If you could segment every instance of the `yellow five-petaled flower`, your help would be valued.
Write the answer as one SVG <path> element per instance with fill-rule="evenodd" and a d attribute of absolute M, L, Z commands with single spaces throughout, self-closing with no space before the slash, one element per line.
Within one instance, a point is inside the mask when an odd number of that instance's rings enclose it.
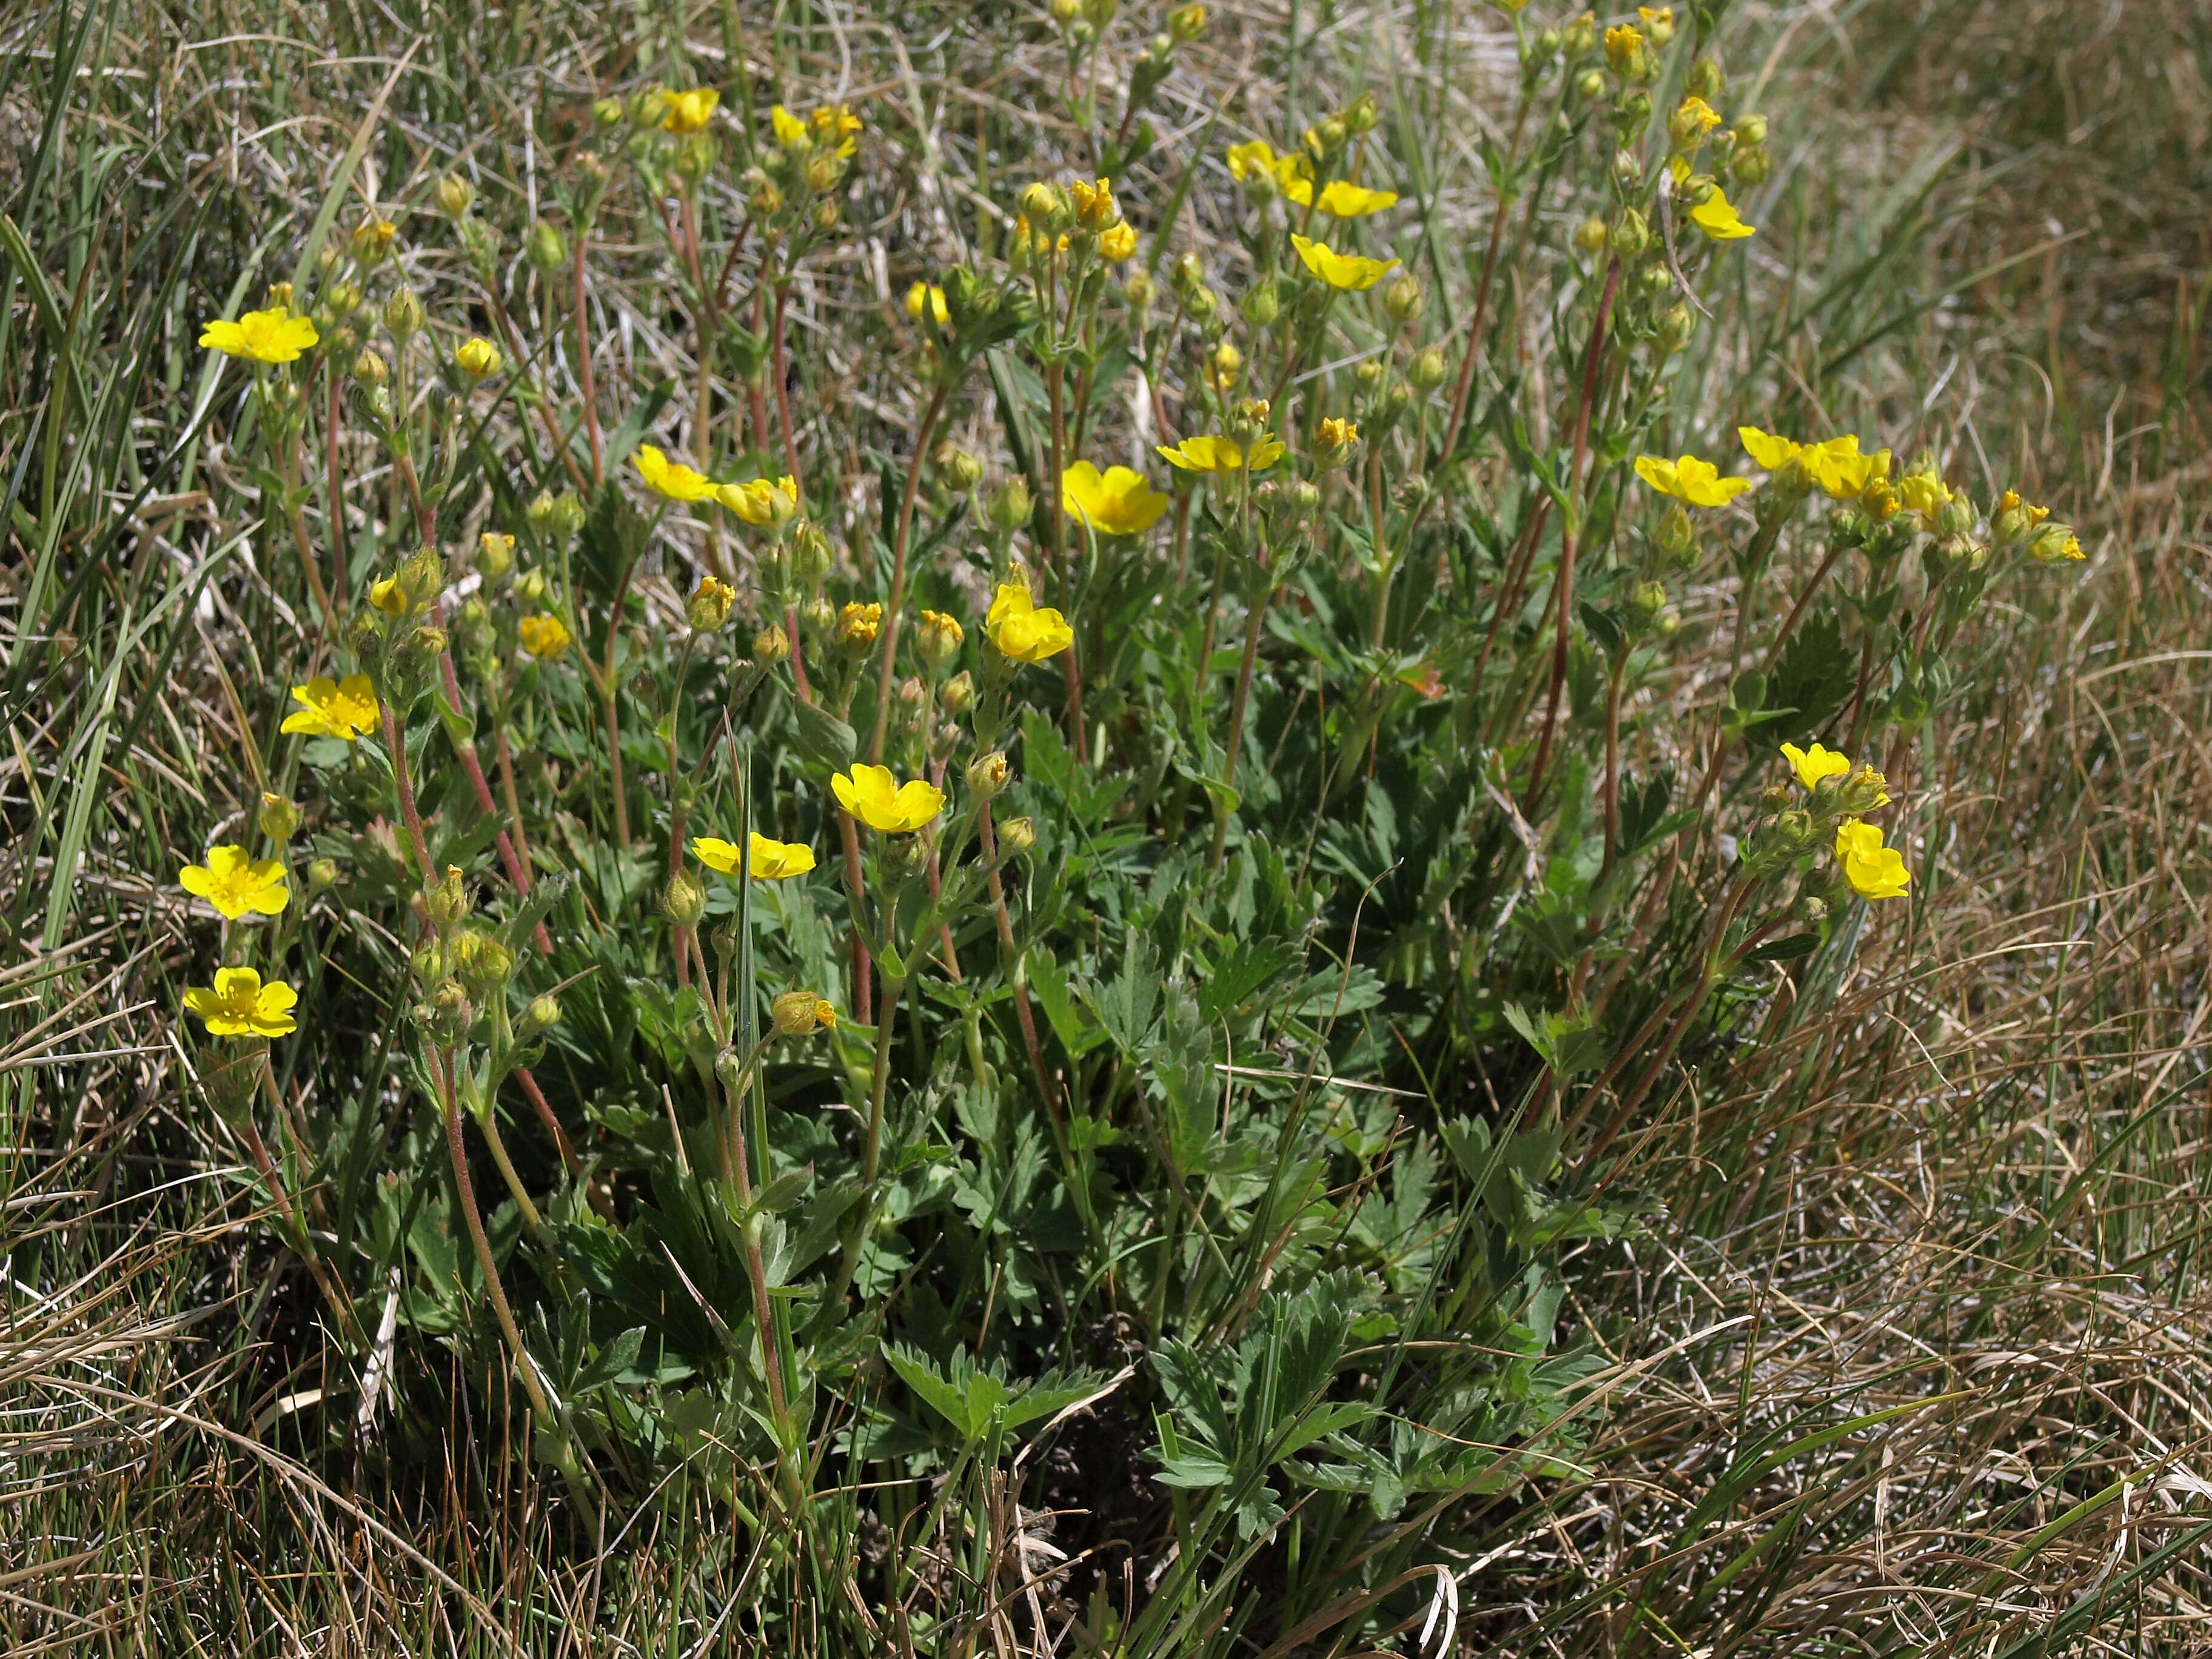
<path fill-rule="evenodd" d="M 1306 269 L 1330 287 L 1340 291 L 1366 291 L 1400 263 L 1397 259 L 1379 260 L 1359 255 L 1340 253 L 1324 243 L 1295 234 L 1291 240 Z"/>
<path fill-rule="evenodd" d="M 1152 528 L 1171 503 L 1172 497 L 1152 488 L 1145 476 L 1126 466 L 1110 466 L 1103 472 L 1092 463 L 1083 460 L 1065 470 L 1062 478 L 1062 510 L 1067 516 L 1103 535 L 1134 535 Z"/>
<path fill-rule="evenodd" d="M 1158 446 L 1158 453 L 1178 470 L 1198 472 L 1230 472 L 1265 470 L 1283 456 L 1286 449 L 1281 441 L 1271 436 L 1261 437 L 1248 451 L 1234 441 L 1224 436 L 1204 435 L 1189 437 L 1175 446 Z"/>
<path fill-rule="evenodd" d="M 711 88 L 698 88 L 683 92 L 668 91 L 661 125 L 666 131 L 681 137 L 705 130 L 719 103 L 719 92 Z"/>
<path fill-rule="evenodd" d="M 1739 427 L 1739 436 L 1751 459 L 1771 472 L 1796 460 L 1814 484 L 1838 500 L 1855 499 L 1874 483 L 1887 478 L 1892 458 L 1887 448 L 1868 454 L 1860 453 L 1860 441 L 1856 434 L 1846 434 L 1816 444 L 1802 444 L 1747 426 Z"/>
<path fill-rule="evenodd" d="M 747 483 L 724 483 L 714 492 L 719 501 L 747 524 L 758 527 L 777 528 L 789 522 L 799 512 L 799 495 L 795 479 L 787 475 L 772 483 L 764 477 Z"/>
<path fill-rule="evenodd" d="M 1897 848 L 1885 845 L 1883 833 L 1880 827 L 1851 818 L 1838 825 L 1834 852 L 1852 888 L 1864 898 L 1876 900 L 1905 896 L 1911 877 Z"/>
<path fill-rule="evenodd" d="M 274 1036 L 289 1034 L 297 1028 L 290 1012 L 298 999 L 291 987 L 278 981 L 264 982 L 257 970 L 246 967 L 217 969 L 212 988 L 188 988 L 184 1000 L 188 1010 L 203 1020 L 210 1035 L 222 1037 Z"/>
<path fill-rule="evenodd" d="M 188 865 L 180 870 L 178 881 L 186 892 L 206 899 L 227 919 L 234 920 L 247 914 L 277 915 L 284 909 L 289 897 L 286 873 L 281 863 L 274 860 L 253 860 L 243 847 L 223 844 L 209 849 L 206 866 Z"/>
<path fill-rule="evenodd" d="M 1640 456 L 1634 465 L 1638 476 L 1651 488 L 1690 504 L 1703 507 L 1720 507 L 1753 486 L 1748 478 L 1721 476 L 1716 465 L 1685 453 L 1673 461 L 1652 455 Z"/>
<path fill-rule="evenodd" d="M 694 503 L 714 496 L 720 487 L 716 481 L 685 465 L 670 461 L 662 451 L 652 445 L 640 445 L 635 465 L 647 487 L 672 501 Z"/>
<path fill-rule="evenodd" d="M 779 842 L 757 832 L 750 832 L 748 844 L 750 874 L 758 879 L 780 880 L 809 872 L 817 867 L 813 849 L 805 844 Z M 739 873 L 741 849 L 733 842 L 710 836 L 693 838 L 693 850 L 702 864 L 726 876 Z"/>
<path fill-rule="evenodd" d="M 1382 211 L 1395 204 L 1401 198 L 1394 191 L 1366 188 L 1338 179 L 1325 185 L 1316 204 L 1321 212 L 1340 219 L 1365 216 Z"/>
<path fill-rule="evenodd" d="M 1852 768 L 1849 758 L 1815 742 L 1808 750 L 1786 742 L 1781 745 L 1781 752 L 1790 763 L 1801 784 L 1808 790 L 1815 789 L 1824 778 L 1847 775 Z"/>
<path fill-rule="evenodd" d="M 218 319 L 205 323 L 198 344 L 219 349 L 227 355 L 271 364 L 289 363 L 318 343 L 319 334 L 311 319 L 292 316 L 286 307 L 281 306 L 246 313 L 235 321 Z"/>
<path fill-rule="evenodd" d="M 1036 664 L 1070 647 L 1073 641 L 1073 631 L 1060 611 L 1035 607 L 1029 588 L 1020 582 L 1000 583 L 986 619 L 986 630 L 994 646 L 1008 659 L 1023 663 Z"/>
<path fill-rule="evenodd" d="M 380 711 L 370 681 L 367 675 L 355 674 L 336 682 L 326 677 L 314 677 L 307 684 L 292 688 L 292 698 L 302 706 L 287 716 L 281 727 L 284 732 L 339 738 L 349 743 L 377 726 Z"/>
<path fill-rule="evenodd" d="M 848 773 L 833 774 L 832 791 L 842 809 L 875 830 L 884 833 L 910 833 L 926 826 L 941 812 L 945 798 L 941 791 L 924 779 L 914 779 L 900 784 L 888 768 L 855 763 Z"/>

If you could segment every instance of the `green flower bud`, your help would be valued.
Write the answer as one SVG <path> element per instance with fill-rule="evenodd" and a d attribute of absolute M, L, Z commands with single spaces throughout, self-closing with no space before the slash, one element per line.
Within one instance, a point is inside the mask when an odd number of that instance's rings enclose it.
<path fill-rule="evenodd" d="M 336 861 L 327 856 L 313 860 L 307 867 L 306 875 L 307 894 L 311 897 L 334 886 L 337 880 L 339 872 Z"/>
<path fill-rule="evenodd" d="M 386 331 L 403 345 L 423 327 L 424 317 L 421 301 L 410 289 L 403 287 L 395 290 L 387 301 L 383 311 L 382 319 Z"/>
<path fill-rule="evenodd" d="M 999 530 L 1011 532 L 1027 523 L 1033 511 L 1033 502 L 1026 483 L 1018 476 L 1008 478 L 991 497 L 987 511 L 990 523 Z"/>
<path fill-rule="evenodd" d="M 1034 848 L 1036 837 L 1034 821 L 1026 816 L 1006 820 L 998 826 L 998 841 L 1002 854 L 1009 858 L 1027 853 Z"/>
<path fill-rule="evenodd" d="M 288 797 L 264 792 L 261 796 L 258 821 L 261 833 L 279 846 L 287 843 L 298 829 L 300 817 L 296 806 Z"/>
<path fill-rule="evenodd" d="M 966 780 L 971 791 L 981 799 L 990 799 L 1003 790 L 1010 778 L 1011 769 L 1006 757 L 1001 752 L 994 751 L 978 757 L 970 763 L 966 771 Z"/>
<path fill-rule="evenodd" d="M 679 871 L 670 878 L 662 894 L 661 910 L 664 916 L 672 926 L 685 927 L 695 926 L 705 911 L 705 895 L 699 884 L 687 874 Z"/>

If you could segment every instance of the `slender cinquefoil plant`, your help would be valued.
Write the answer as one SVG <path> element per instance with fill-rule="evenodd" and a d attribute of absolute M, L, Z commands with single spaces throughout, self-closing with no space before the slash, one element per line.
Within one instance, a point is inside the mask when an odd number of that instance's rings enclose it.
<path fill-rule="evenodd" d="M 378 1388 L 504 1402 L 561 1483 L 558 1522 L 590 1549 L 651 1515 L 706 1513 L 740 1559 L 726 1614 L 745 1640 L 820 1651 L 1041 1651 L 1079 1624 L 1087 1652 L 1159 1655 L 1384 1644 L 1481 1509 L 1565 1480 L 1611 1407 L 1595 1328 L 1566 1323 L 1571 1255 L 1630 1239 L 1652 1210 L 1626 1157 L 1725 1055 L 1777 1051 L 1867 945 L 1942 899 L 1918 817 L 1923 737 L 1978 665 L 1958 644 L 1992 586 L 2082 556 L 2074 532 L 2012 490 L 1990 498 L 1755 380 L 1701 392 L 1759 290 L 1744 271 L 1776 165 L 1765 116 L 1733 106 L 1705 8 L 1613 25 L 1504 5 L 1519 63 L 1471 232 L 1434 216 L 1434 155 L 1403 107 L 1370 94 L 1290 120 L 1270 101 L 1173 136 L 1152 114 L 1215 26 L 1188 4 L 1140 40 L 1111 3 L 1054 0 L 1051 131 L 989 114 L 951 168 L 896 96 L 803 99 L 742 30 L 709 49 L 665 20 L 586 96 L 532 89 L 526 184 L 455 170 L 295 240 L 299 276 L 203 322 L 228 472 L 258 480 L 257 581 L 299 595 L 277 647 L 236 663 L 237 753 L 259 840 L 210 809 L 183 891 L 216 910 L 190 1064 L 209 1109 L 241 1143 L 338 1372 L 379 1380 L 325 1449 L 376 1435 Z M 917 190 L 950 228 L 915 229 Z"/>

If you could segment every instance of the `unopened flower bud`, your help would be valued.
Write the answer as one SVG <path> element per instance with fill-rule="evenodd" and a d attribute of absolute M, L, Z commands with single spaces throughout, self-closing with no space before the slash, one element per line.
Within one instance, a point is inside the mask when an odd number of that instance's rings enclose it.
<path fill-rule="evenodd" d="M 1762 113 L 1750 112 L 1739 117 L 1734 124 L 1733 131 L 1739 144 L 1747 148 L 1755 148 L 1765 145 L 1769 137 L 1769 118 Z"/>
<path fill-rule="evenodd" d="M 1032 498 L 1025 481 L 1018 476 L 1008 478 L 991 497 L 986 512 L 991 525 L 1002 531 L 1012 531 L 1027 523 L 1033 511 Z"/>
<path fill-rule="evenodd" d="M 950 489 L 964 495 L 980 484 L 984 471 L 983 463 L 969 452 L 948 441 L 938 446 L 932 458 L 939 471 Z"/>
<path fill-rule="evenodd" d="M 836 605 L 824 594 L 817 592 L 811 595 L 800 607 L 800 624 L 809 638 L 817 641 L 827 639 L 838 627 L 839 613 Z"/>
<path fill-rule="evenodd" d="M 1602 98 L 1607 88 L 1607 82 L 1602 73 L 1594 68 L 1584 71 L 1576 78 L 1575 91 L 1580 100 L 1585 103 L 1593 103 Z"/>
<path fill-rule="evenodd" d="M 1394 319 L 1402 324 L 1420 314 L 1424 305 L 1423 289 L 1417 279 L 1407 275 L 1392 283 L 1383 294 L 1384 309 Z"/>
<path fill-rule="evenodd" d="M 1240 303 L 1240 310 L 1255 327 L 1265 328 L 1273 324 L 1279 314 L 1280 304 L 1279 293 L 1273 281 L 1263 281 L 1248 291 Z"/>
<path fill-rule="evenodd" d="M 432 625 L 425 625 L 414 630 L 406 641 L 406 648 L 417 656 L 426 660 L 442 656 L 451 643 L 446 629 Z"/>
<path fill-rule="evenodd" d="M 437 186 L 437 198 L 441 206 L 447 214 L 457 218 L 467 213 L 474 200 L 474 191 L 468 180 L 458 174 L 448 174 L 441 179 Z"/>
<path fill-rule="evenodd" d="M 1193 320 L 1201 325 L 1211 321 L 1218 311 L 1219 304 L 1218 295 L 1210 288 L 1201 285 L 1194 289 L 1185 301 L 1186 309 Z"/>
<path fill-rule="evenodd" d="M 705 894 L 699 884 L 686 873 L 679 872 L 670 878 L 663 891 L 660 908 L 664 917 L 674 926 L 689 927 L 695 925 L 704 913 Z"/>
<path fill-rule="evenodd" d="M 1633 209 L 1623 209 L 1617 215 L 1608 231 L 1608 240 L 1614 252 L 1625 259 L 1634 259 L 1650 245 L 1650 234 L 1647 222 L 1640 212 Z"/>
<path fill-rule="evenodd" d="M 336 861 L 327 856 L 313 860 L 307 866 L 306 878 L 307 895 L 311 897 L 334 886 L 337 880 L 339 872 Z"/>
<path fill-rule="evenodd" d="M 965 716 L 975 706 L 975 692 L 972 677 L 967 671 L 962 671 L 947 681 L 940 690 L 939 698 L 940 708 L 948 714 L 957 718 Z"/>
<path fill-rule="evenodd" d="M 998 826 L 999 844 L 1004 856 L 1012 857 L 1027 853 L 1034 848 L 1036 837 L 1035 823 L 1028 816 L 1008 819 Z"/>
<path fill-rule="evenodd" d="M 1661 316 L 1655 328 L 1655 340 L 1663 352 L 1673 354 L 1684 349 L 1692 336 L 1695 326 L 1694 317 L 1686 304 L 1679 303 Z"/>
<path fill-rule="evenodd" d="M 364 349 L 356 358 L 351 371 L 357 384 L 367 389 L 383 386 L 389 376 L 389 368 L 382 356 L 372 349 Z"/>
<path fill-rule="evenodd" d="M 755 635 L 751 646 L 752 659 L 765 667 L 776 665 L 787 659 L 790 650 L 789 639 L 782 625 L 772 623 L 764 626 Z"/>
<path fill-rule="evenodd" d="M 1150 275 L 1140 267 L 1133 270 L 1122 283 L 1122 292 L 1125 299 L 1131 307 L 1140 312 L 1149 307 L 1155 296 L 1155 283 Z"/>
<path fill-rule="evenodd" d="M 1604 250 L 1607 241 L 1607 229 L 1603 219 L 1594 216 L 1583 220 L 1575 231 L 1573 240 L 1576 248 L 1586 254 L 1594 255 Z"/>
<path fill-rule="evenodd" d="M 1666 608 L 1668 595 L 1662 584 L 1655 580 L 1646 580 L 1637 585 L 1632 591 L 1629 599 L 1629 618 L 1634 631 L 1640 632 L 1649 628 Z"/>
<path fill-rule="evenodd" d="M 397 340 L 404 343 L 422 328 L 424 319 L 421 301 L 410 289 L 403 287 L 395 290 L 387 301 L 383 310 L 382 319 L 386 331 Z"/>
<path fill-rule="evenodd" d="M 1206 9 L 1203 4 L 1190 3 L 1178 7 L 1170 14 L 1169 28 L 1170 39 L 1177 45 L 1185 44 L 1197 38 L 1205 29 L 1207 19 Z"/>
<path fill-rule="evenodd" d="M 1416 355 L 1407 371 L 1408 381 L 1415 387 L 1425 392 L 1432 391 L 1442 384 L 1448 374 L 1448 366 L 1443 349 L 1431 345 Z"/>
<path fill-rule="evenodd" d="M 525 1042 L 536 1037 L 558 1026 L 562 1013 L 558 1000 L 552 994 L 540 994 L 531 1000 L 517 1023 L 517 1033 Z"/>
<path fill-rule="evenodd" d="M 1060 228 L 1067 216 L 1067 208 L 1060 192 L 1049 184 L 1039 181 L 1031 184 L 1023 192 L 1020 200 L 1021 213 L 1036 229 L 1048 233 Z"/>
<path fill-rule="evenodd" d="M 1739 149 L 1731 161 L 1729 170 L 1733 177 L 1742 185 L 1751 186 L 1762 183 L 1770 174 L 1771 164 L 1770 153 L 1762 146 Z"/>
<path fill-rule="evenodd" d="M 281 794 L 264 793 L 261 796 L 258 818 L 258 828 L 263 835 L 280 846 L 287 842 L 296 831 L 300 822 L 297 808 L 289 799 Z"/>
<path fill-rule="evenodd" d="M 471 337 L 455 350 L 454 360 L 456 366 L 471 380 L 481 380 L 498 372 L 502 365 L 502 356 L 491 343 L 480 337 Z"/>

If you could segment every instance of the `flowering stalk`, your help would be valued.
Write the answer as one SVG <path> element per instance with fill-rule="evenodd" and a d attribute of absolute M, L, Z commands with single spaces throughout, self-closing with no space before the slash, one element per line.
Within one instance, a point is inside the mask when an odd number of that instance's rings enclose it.
<path fill-rule="evenodd" d="M 905 605 L 910 536 L 921 471 L 950 387 L 945 376 L 939 374 L 916 433 L 915 445 L 904 486 L 895 532 L 893 572 L 881 638 L 875 717 L 868 753 L 869 763 L 880 763 L 891 703 L 896 653 Z"/>
<path fill-rule="evenodd" d="M 1554 577 L 1556 618 L 1552 675 L 1544 722 L 1527 795 L 1532 807 L 1540 796 L 1569 666 L 1569 646 L 1579 522 L 1565 523 L 1559 565 Z M 1617 257 L 1611 260 L 1586 351 L 1571 462 L 1566 482 L 1569 500 L 1577 499 L 1588 448 L 1589 427 L 1613 304 L 1620 283 L 1621 263 Z"/>
<path fill-rule="evenodd" d="M 1261 582 L 1248 614 L 1243 651 L 1225 744 L 1223 781 L 1233 792 L 1250 689 L 1267 612 L 1275 591 L 1274 574 L 1262 550 L 1255 552 L 1255 563 L 1261 574 Z M 1223 862 L 1230 811 L 1226 799 L 1216 799 L 1214 835 L 1208 861 L 1208 870 L 1218 870 Z"/>

